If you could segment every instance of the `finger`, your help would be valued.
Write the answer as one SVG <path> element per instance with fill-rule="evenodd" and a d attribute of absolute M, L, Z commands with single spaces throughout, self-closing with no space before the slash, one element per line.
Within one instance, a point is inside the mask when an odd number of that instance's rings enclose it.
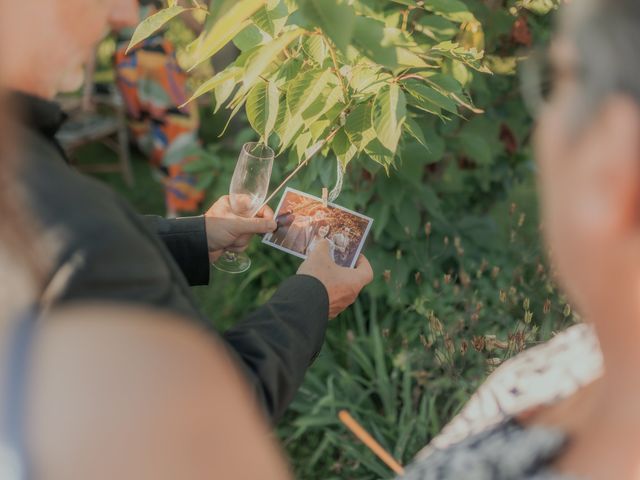
<path fill-rule="evenodd" d="M 276 230 L 277 224 L 273 218 L 259 218 L 255 217 L 253 218 L 239 218 L 235 221 L 234 230 L 237 235 L 251 234 L 261 234 L 270 233 Z"/>
<path fill-rule="evenodd" d="M 274 219 L 275 215 L 274 211 L 267 205 L 265 205 L 256 215 L 257 217 L 267 219 Z"/>
<path fill-rule="evenodd" d="M 232 212 L 230 203 L 230 199 L 228 195 L 224 195 L 215 202 L 210 206 L 206 213 L 207 216 L 218 217 L 223 217 L 228 214 Z"/>
<path fill-rule="evenodd" d="M 238 239 L 232 244 L 228 246 L 229 249 L 233 248 L 237 248 L 244 249 L 248 247 L 250 243 L 252 237 L 248 236 L 243 237 Z"/>
<path fill-rule="evenodd" d="M 355 269 L 359 274 L 362 280 L 365 285 L 369 284 L 373 279 L 374 275 L 373 270 L 369 261 L 364 255 L 360 255 L 357 261 Z"/>

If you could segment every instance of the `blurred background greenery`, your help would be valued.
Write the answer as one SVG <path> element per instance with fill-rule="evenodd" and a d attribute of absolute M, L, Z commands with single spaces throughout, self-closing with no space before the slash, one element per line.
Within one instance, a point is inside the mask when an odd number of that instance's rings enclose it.
<path fill-rule="evenodd" d="M 347 432 L 337 419 L 338 409 L 346 408 L 400 463 L 405 463 L 443 427 L 491 370 L 527 346 L 541 342 L 576 320 L 576 316 L 554 285 L 540 239 L 535 186 L 535 172 L 530 143 L 532 121 L 524 108 L 515 74 L 518 52 L 548 40 L 555 0 L 469 0 L 465 2 L 482 24 L 482 32 L 462 33 L 459 42 L 482 42 L 494 75 L 466 72 L 466 81 L 475 105 L 485 111 L 466 120 L 456 117 L 445 123 L 433 116 L 422 123 L 429 149 L 407 140 L 400 145 L 398 166 L 386 174 L 380 165 L 364 160 L 350 164 L 338 203 L 375 218 L 373 230 L 364 252 L 373 264 L 376 278 L 354 306 L 329 325 L 326 344 L 278 431 L 300 479 L 366 479 L 393 478 L 391 472 Z M 194 289 L 202 306 L 220 329 L 227 328 L 268 298 L 280 282 L 295 272 L 300 260 L 255 242 L 249 250 L 254 264 L 248 273 L 234 277 L 214 270 L 211 285 Z M 225 112 L 214 115 L 212 106 L 201 109 L 204 171 L 202 181 L 209 186 L 207 203 L 226 193 L 240 146 L 257 137 L 243 119 L 221 139 L 217 137 L 226 122 Z M 164 213 L 162 189 L 142 157 L 134 154 L 135 188 L 127 189 L 117 175 L 101 176 L 144 213 Z M 335 182 L 335 163 L 315 159 L 290 185 L 317 195 Z M 91 162 L 112 154 L 98 146 L 89 146 L 77 155 L 81 162 Z M 293 166 L 284 156 L 276 160 L 272 184 L 280 181 Z M 190 41 L 188 31 L 173 23 L 169 32 L 179 44 Z M 112 48 L 107 40 L 101 48 L 102 66 L 108 66 Z M 102 79 L 109 82 L 108 67 Z"/>

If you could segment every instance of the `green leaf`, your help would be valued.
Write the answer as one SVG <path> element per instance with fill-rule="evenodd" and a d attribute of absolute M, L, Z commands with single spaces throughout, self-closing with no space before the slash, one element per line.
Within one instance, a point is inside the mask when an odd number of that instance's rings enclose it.
<path fill-rule="evenodd" d="M 231 81 L 235 82 L 235 79 L 240 76 L 241 72 L 240 68 L 233 66 L 231 66 L 216 75 L 198 87 L 192 96 L 186 103 L 188 103 L 201 96 L 213 90 L 217 87 L 225 82 Z"/>
<path fill-rule="evenodd" d="M 375 138 L 375 131 L 372 127 L 371 120 L 372 105 L 368 103 L 364 103 L 356 106 L 347 117 L 345 124 L 345 131 L 350 140 L 357 149 L 358 152 L 363 150 L 368 143 Z"/>
<path fill-rule="evenodd" d="M 302 115 L 318 98 L 322 93 L 333 75 L 330 71 L 310 70 L 296 77 L 289 85 L 287 89 L 287 105 L 292 117 L 295 118 Z"/>
<path fill-rule="evenodd" d="M 321 117 L 329 122 L 333 122 L 343 109 L 345 104 L 342 104 L 343 94 L 340 86 L 337 86 L 332 89 L 328 86 L 325 90 L 312 104 L 303 111 L 302 116 L 306 126 L 308 126 L 314 123 Z"/>
<path fill-rule="evenodd" d="M 214 113 L 216 113 L 224 104 L 233 92 L 236 86 L 239 77 L 231 77 L 219 83 L 214 89 L 214 94 L 215 104 Z"/>
<path fill-rule="evenodd" d="M 307 150 L 311 145 L 313 140 L 311 132 L 304 132 L 296 138 L 296 140 L 293 145 L 292 151 L 296 152 L 295 153 L 296 157 L 298 163 L 302 162 L 305 158 L 305 154 Z"/>
<path fill-rule="evenodd" d="M 403 84 L 407 91 L 414 100 L 409 102 L 415 106 L 431 113 L 439 114 L 440 109 L 456 114 L 458 113 L 457 104 L 449 98 L 426 84 L 413 80 L 409 80 Z"/>
<path fill-rule="evenodd" d="M 559 2 L 556 0 L 523 0 L 521 3 L 524 8 L 539 15 L 544 15 L 557 8 Z"/>
<path fill-rule="evenodd" d="M 486 138 L 475 133 L 463 132 L 456 139 L 460 146 L 463 153 L 481 165 L 489 165 L 493 163 L 494 157 L 491 146 Z"/>
<path fill-rule="evenodd" d="M 197 182 L 195 188 L 198 190 L 205 190 L 209 188 L 213 182 L 216 176 L 216 172 L 205 172 L 197 175 Z"/>
<path fill-rule="evenodd" d="M 405 130 L 416 140 L 424 147 L 429 150 L 427 143 L 422 130 L 416 121 L 410 117 L 407 117 L 404 126 Z"/>
<path fill-rule="evenodd" d="M 356 15 L 353 9 L 346 0 L 299 0 L 300 9 L 306 19 L 314 25 L 320 28 L 334 43 L 339 50 L 346 53 L 347 48 L 351 41 L 354 30 L 356 19 Z"/>
<path fill-rule="evenodd" d="M 383 146 L 393 153 L 396 151 L 401 134 L 403 125 L 406 119 L 406 99 L 404 93 L 398 85 L 396 83 L 384 86 L 376 96 L 374 101 L 372 113 L 372 124 L 377 135 L 377 138 Z"/>
<path fill-rule="evenodd" d="M 263 44 L 271 40 L 271 37 L 256 26 L 252 24 L 247 26 L 233 38 L 233 42 L 236 47 L 243 52 L 244 52 Z"/>
<path fill-rule="evenodd" d="M 455 24 L 448 20 L 440 16 L 434 15 L 425 15 L 417 20 L 415 26 L 415 30 L 438 42 L 440 42 L 452 39 L 458 34 L 459 30 Z"/>
<path fill-rule="evenodd" d="M 444 93 L 454 93 L 459 95 L 463 95 L 463 89 L 461 84 L 453 77 L 449 75 L 439 73 L 427 76 L 426 76 L 425 80 L 432 85 L 438 88 Z"/>
<path fill-rule="evenodd" d="M 424 9 L 430 11 L 456 23 L 474 21 L 475 17 L 464 3 L 458 0 L 424 0 Z"/>
<path fill-rule="evenodd" d="M 395 46 L 391 45 L 389 39 L 385 33 L 385 24 L 379 21 L 370 18 L 358 16 L 355 23 L 355 28 L 353 36 L 355 46 L 362 54 L 377 63 L 390 68 L 394 68 L 398 66 L 397 52 Z"/>
<path fill-rule="evenodd" d="M 410 50 L 406 48 L 396 48 L 397 62 L 399 66 L 415 68 L 420 68 L 429 66 L 420 56 Z"/>
<path fill-rule="evenodd" d="M 309 127 L 309 131 L 314 141 L 318 140 L 322 137 L 326 137 L 326 136 L 331 125 L 331 122 L 325 119 L 321 119 L 312 123 Z"/>
<path fill-rule="evenodd" d="M 148 17 L 139 24 L 134 33 L 127 49 L 127 52 L 133 47 L 150 36 L 172 19 L 185 11 L 194 9 L 174 5 L 160 11 Z"/>
<path fill-rule="evenodd" d="M 275 83 L 260 81 L 250 90 L 246 103 L 246 109 L 247 117 L 253 129 L 261 135 L 265 143 L 267 142 L 276 122 L 278 111 L 280 93 Z"/>
<path fill-rule="evenodd" d="M 351 142 L 344 129 L 345 128 L 341 128 L 334 137 L 331 143 L 331 148 L 340 162 L 344 170 L 347 166 L 357 153 L 357 147 L 353 144 Z"/>
<path fill-rule="evenodd" d="M 304 52 L 317 63 L 321 66 L 328 57 L 328 50 L 324 40 L 321 35 L 313 35 L 304 40 L 303 48 Z"/>
<path fill-rule="evenodd" d="M 379 139 L 374 137 L 367 145 L 364 150 L 367 155 L 374 161 L 384 166 L 388 173 L 388 167 L 393 164 L 394 157 L 394 153 L 382 144 Z"/>
<path fill-rule="evenodd" d="M 275 80 L 279 87 L 283 87 L 287 83 L 295 78 L 298 74 L 302 66 L 302 62 L 296 58 L 288 58 L 279 68 Z"/>
<path fill-rule="evenodd" d="M 305 31 L 301 29 L 295 29 L 285 33 L 276 39 L 260 48 L 252 58 L 247 62 L 242 85 L 250 87 L 258 78 L 273 62 L 282 52 L 288 45 L 302 34 Z"/>
<path fill-rule="evenodd" d="M 393 77 L 390 74 L 380 71 L 380 68 L 372 65 L 362 64 L 353 67 L 349 80 L 349 84 L 356 92 L 366 94 L 374 94 L 388 81 Z"/>
<path fill-rule="evenodd" d="M 482 62 L 484 53 L 482 51 L 478 51 L 474 48 L 468 49 L 459 45 L 457 42 L 445 41 L 433 46 L 430 51 L 431 54 L 439 54 L 445 57 L 457 60 L 478 71 L 484 73 L 492 73 Z"/>
<path fill-rule="evenodd" d="M 247 26 L 250 24 L 249 18 L 260 8 L 264 5 L 266 0 L 238 0 L 234 2 L 224 2 L 230 5 L 226 11 L 221 9 L 217 11 L 217 17 L 213 23 L 207 22 L 205 29 L 196 43 L 196 47 L 191 59 L 192 69 L 215 54 Z"/>
<path fill-rule="evenodd" d="M 287 21 L 288 15 L 288 9 L 286 5 L 283 1 L 279 1 L 275 2 L 270 2 L 258 10 L 252 17 L 253 22 L 261 29 L 273 37 L 277 36 L 281 32 Z"/>

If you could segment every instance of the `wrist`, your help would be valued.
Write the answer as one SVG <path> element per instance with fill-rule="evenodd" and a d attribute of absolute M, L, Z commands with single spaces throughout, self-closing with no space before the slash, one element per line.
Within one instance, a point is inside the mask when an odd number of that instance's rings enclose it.
<path fill-rule="evenodd" d="M 211 252 L 215 251 L 223 249 L 216 243 L 214 233 L 216 229 L 217 219 L 214 217 L 206 215 L 203 215 L 205 224 L 205 230 L 207 239 L 208 249 Z"/>

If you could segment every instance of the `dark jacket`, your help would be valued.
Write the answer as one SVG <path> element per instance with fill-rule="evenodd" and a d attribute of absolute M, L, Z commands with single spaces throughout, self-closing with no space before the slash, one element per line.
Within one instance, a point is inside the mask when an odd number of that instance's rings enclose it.
<path fill-rule="evenodd" d="M 64 155 L 53 136 L 63 116 L 55 104 L 30 97 L 16 95 L 14 101 L 21 106 L 22 128 L 18 129 L 22 146 L 19 177 L 29 203 L 28 210 L 35 218 L 46 247 L 46 256 L 52 267 L 42 294 L 44 300 L 57 304 L 80 300 L 134 303 L 169 309 L 198 322 L 213 332 L 210 320 L 201 312 L 190 291 L 189 285 L 207 284 L 210 272 L 204 217 L 169 220 L 159 217 L 146 217 L 137 215 L 126 201 L 100 182 L 76 172 L 66 163 Z M 328 319 L 328 296 L 323 284 L 313 277 L 297 275 L 286 280 L 268 302 L 221 336 L 237 358 L 265 409 L 274 421 L 282 415 L 301 383 L 306 370 L 321 348 Z"/>

